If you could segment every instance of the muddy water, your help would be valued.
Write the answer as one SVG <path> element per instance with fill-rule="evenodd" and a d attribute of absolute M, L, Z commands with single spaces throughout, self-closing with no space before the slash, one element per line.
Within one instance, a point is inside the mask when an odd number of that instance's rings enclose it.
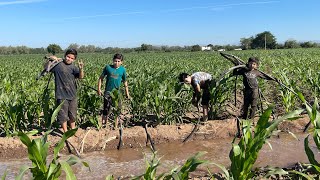
<path fill-rule="evenodd" d="M 93 152 L 84 154 L 82 159 L 90 164 L 91 172 L 86 168 L 76 164 L 73 168 L 78 179 L 105 179 L 106 176 L 112 174 L 116 177 L 128 177 L 142 174 L 145 170 L 145 157 L 150 158 L 152 154 L 150 150 L 144 147 L 144 148 L 133 149 L 111 150 L 100 152 Z M 187 159 L 189 157 L 200 151 L 206 151 L 207 153 L 202 158 L 228 167 L 230 163 L 228 155 L 230 151 L 232 139 L 215 139 L 217 140 L 203 141 L 194 141 L 183 144 L 179 142 L 156 145 L 158 151 L 157 155 L 161 158 L 161 164 L 158 169 L 158 173 L 167 172 L 178 165 L 182 165 Z M 272 166 L 283 167 L 293 166 L 296 162 L 308 162 L 304 149 L 303 141 L 307 134 L 296 134 L 299 140 L 297 140 L 288 134 L 282 134 L 278 137 L 272 137 L 269 141 L 272 147 L 272 149 L 266 144 L 260 152 L 258 159 L 255 164 L 255 167 L 263 167 L 268 165 Z M 18 172 L 20 167 L 25 164 L 31 165 L 28 159 L 13 159 L 3 160 L 0 163 L 0 174 L 1 176 L 4 172 L 6 168 L 8 172 L 7 179 L 14 179 Z M 221 171 L 212 165 L 199 166 L 201 167 L 192 175 L 202 175 L 206 174 L 208 166 L 211 172 L 216 172 Z M 310 143 L 312 149 L 316 152 L 316 148 L 314 144 Z M 30 179 L 31 174 L 27 174 L 25 179 Z M 320 159 L 320 155 L 316 153 L 316 159 Z M 61 157 L 67 159 L 67 155 Z"/>

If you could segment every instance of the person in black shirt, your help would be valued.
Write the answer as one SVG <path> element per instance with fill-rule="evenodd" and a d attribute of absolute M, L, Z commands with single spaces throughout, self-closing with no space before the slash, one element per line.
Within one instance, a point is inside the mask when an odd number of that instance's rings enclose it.
<path fill-rule="evenodd" d="M 77 87 L 76 84 L 76 78 L 82 79 L 84 76 L 83 68 L 84 66 L 83 62 L 79 61 L 78 63 L 79 67 L 75 66 L 73 63 L 77 57 L 77 51 L 74 49 L 68 49 L 65 53 L 62 62 L 55 66 L 51 71 L 55 77 L 55 97 L 57 106 L 61 104 L 65 100 L 63 105 L 61 109 L 58 114 L 57 118 L 62 127 L 62 131 L 65 132 L 68 130 L 67 126 L 69 123 L 70 128 L 73 129 L 75 128 L 75 123 L 77 115 L 77 108 L 78 104 L 76 94 Z M 54 56 L 50 56 L 50 59 L 57 60 L 59 59 Z"/>
<path fill-rule="evenodd" d="M 257 70 L 259 65 L 259 59 L 255 57 L 250 57 L 247 64 L 246 63 L 246 67 L 239 68 L 234 70 L 233 72 L 233 76 L 236 75 L 242 75 L 243 77 L 244 91 L 244 96 L 243 113 L 241 117 L 244 119 L 248 119 L 248 114 L 249 106 L 251 106 L 250 114 L 249 115 L 249 119 L 253 119 L 255 115 L 255 113 L 257 109 L 258 97 L 259 97 L 258 82 L 257 77 L 262 78 L 268 80 L 275 80 L 271 78 L 270 77 L 263 74 Z"/>

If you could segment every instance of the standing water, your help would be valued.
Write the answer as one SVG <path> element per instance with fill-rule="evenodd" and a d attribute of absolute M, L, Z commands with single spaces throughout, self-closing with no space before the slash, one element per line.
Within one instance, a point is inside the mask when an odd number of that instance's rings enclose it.
<path fill-rule="evenodd" d="M 79 164 L 72 167 L 78 179 L 104 179 L 108 175 L 114 175 L 114 177 L 127 177 L 140 175 L 145 172 L 145 158 L 150 159 L 152 155 L 151 150 L 143 146 L 143 148 L 100 151 L 87 153 L 82 155 L 82 160 L 90 164 L 91 171 Z M 168 172 L 173 168 L 183 164 L 188 158 L 200 151 L 206 151 L 207 153 L 199 159 L 208 160 L 227 167 L 230 166 L 229 153 L 232 147 L 231 143 L 232 141 L 231 137 L 226 139 L 215 139 L 203 141 L 192 141 L 185 143 L 178 142 L 156 145 L 157 150 L 157 157 L 161 158 L 159 168 L 157 169 L 157 173 Z M 304 145 L 303 141 L 307 134 L 297 134 L 296 136 L 299 140 L 288 134 L 282 134 L 278 137 L 273 137 L 268 140 L 271 145 L 272 149 L 266 143 L 259 153 L 259 155 L 254 167 L 264 167 L 268 165 L 274 167 L 286 167 L 291 166 L 298 162 L 309 162 L 304 151 Z M 9 159 L 1 160 L 0 165 L 0 175 L 4 174 L 5 170 L 8 172 L 7 179 L 13 179 L 18 173 L 21 166 L 26 164 L 31 166 L 30 161 L 26 158 L 22 159 Z M 193 175 L 203 175 L 207 174 L 207 166 L 210 170 L 210 172 L 221 172 L 218 168 L 212 165 L 200 165 Z M 310 144 L 311 147 L 315 152 L 316 148 L 311 139 Z M 25 175 L 30 177 L 26 179 L 31 179 L 31 174 L 29 173 Z M 315 158 L 319 159 L 320 155 L 315 154 Z M 62 157 L 63 159 L 67 159 L 68 155 Z"/>

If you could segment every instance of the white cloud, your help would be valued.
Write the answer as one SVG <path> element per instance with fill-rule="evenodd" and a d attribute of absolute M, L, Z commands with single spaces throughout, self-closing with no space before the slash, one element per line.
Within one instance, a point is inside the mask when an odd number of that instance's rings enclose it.
<path fill-rule="evenodd" d="M 0 6 L 10 5 L 19 4 L 27 4 L 41 2 L 46 0 L 21 0 L 19 1 L 14 1 L 0 2 Z"/>

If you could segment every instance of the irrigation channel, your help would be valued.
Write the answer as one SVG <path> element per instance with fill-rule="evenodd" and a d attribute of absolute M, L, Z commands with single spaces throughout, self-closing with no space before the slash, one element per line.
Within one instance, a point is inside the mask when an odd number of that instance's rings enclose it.
<path fill-rule="evenodd" d="M 152 152 L 148 147 L 141 147 L 139 148 L 126 148 L 118 150 L 114 149 L 102 151 L 95 151 L 86 153 L 82 155 L 82 159 L 90 164 L 91 171 L 79 164 L 72 167 L 78 179 L 105 179 L 106 176 L 113 174 L 113 176 L 127 179 L 129 177 L 143 174 L 145 171 L 145 158 L 151 158 Z M 158 169 L 158 173 L 171 171 L 170 170 L 174 167 L 181 165 L 191 156 L 200 151 L 204 151 L 208 152 L 200 159 L 205 159 L 228 167 L 230 165 L 229 154 L 231 147 L 232 138 L 225 138 L 221 139 L 201 140 L 193 141 L 189 141 L 185 143 L 177 142 L 173 142 L 157 145 L 157 157 L 161 157 L 160 161 L 161 165 Z M 299 162 L 308 162 L 304 149 L 303 141 L 307 134 L 303 133 L 295 134 L 298 140 L 288 133 L 282 133 L 277 136 L 272 137 L 268 140 L 272 146 L 272 150 L 266 143 L 260 153 L 254 167 L 264 167 L 268 165 L 275 167 L 290 167 Z M 13 179 L 18 173 L 20 167 L 26 164 L 31 165 L 30 161 L 26 158 L 21 158 L 17 159 L 11 158 L 9 159 L 1 159 L 0 166 L 0 174 L 3 174 L 6 168 L 8 173 L 7 179 Z M 207 172 L 207 168 L 208 166 L 211 172 L 220 172 L 219 169 L 212 165 L 202 165 L 190 176 L 204 176 Z M 311 148 L 316 151 L 315 145 L 310 141 Z M 30 179 L 32 174 L 28 173 L 26 175 L 26 179 Z M 316 153 L 316 159 L 320 158 L 320 154 Z M 62 157 L 66 159 L 68 155 L 63 154 Z"/>

